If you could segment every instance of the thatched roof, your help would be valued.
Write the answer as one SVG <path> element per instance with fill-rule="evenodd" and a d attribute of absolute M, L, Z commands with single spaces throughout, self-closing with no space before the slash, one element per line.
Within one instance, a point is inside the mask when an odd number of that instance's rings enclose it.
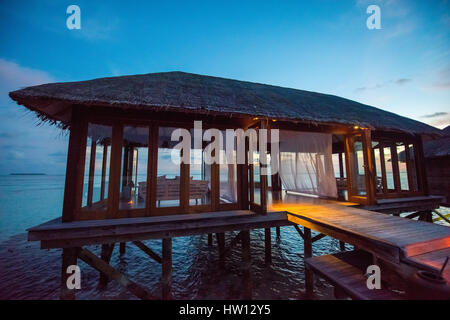
<path fill-rule="evenodd" d="M 292 120 L 316 123 L 333 123 L 366 127 L 383 130 L 407 132 L 413 134 L 438 134 L 439 130 L 423 123 L 347 99 L 331 95 L 275 86 L 194 74 L 179 72 L 169 72 L 96 79 L 87 81 L 48 84 L 26 88 L 10 93 L 10 97 L 19 103 L 36 112 L 44 119 L 58 121 L 65 125 L 70 125 L 71 104 L 79 104 L 93 107 L 98 106 L 105 106 L 124 109 L 133 108 L 160 111 L 173 111 L 208 114 L 219 114 L 231 116 L 241 116 L 262 117 L 281 120 Z"/>

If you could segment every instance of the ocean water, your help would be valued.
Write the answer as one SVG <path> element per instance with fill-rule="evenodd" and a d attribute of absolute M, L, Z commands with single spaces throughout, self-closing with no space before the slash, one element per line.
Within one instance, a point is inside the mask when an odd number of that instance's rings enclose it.
<path fill-rule="evenodd" d="M 27 242 L 26 229 L 60 216 L 62 208 L 64 184 L 64 176 L 0 176 L 0 299 L 59 299 L 61 249 L 41 250 L 38 242 Z M 241 299 L 241 249 L 239 243 L 226 256 L 224 266 L 219 263 L 218 251 L 215 240 L 213 248 L 207 245 L 207 235 L 173 238 L 173 294 L 175 299 Z M 284 226 L 281 230 L 281 239 L 277 241 L 274 228 L 272 233 L 273 245 L 272 249 L 273 263 L 267 267 L 264 262 L 264 230 L 255 230 L 251 232 L 251 246 L 254 299 L 298 299 L 304 286 L 303 275 L 303 243 L 294 228 Z M 111 264 L 130 278 L 145 287 L 154 295 L 160 296 L 161 290 L 160 282 L 161 266 L 132 245 L 128 244 L 126 254 L 120 258 L 117 245 L 112 256 Z M 80 261 L 81 275 L 81 289 L 77 291 L 77 299 L 136 299 L 132 295 L 112 280 L 105 289 L 98 289 L 98 272 Z M 326 237 L 312 245 L 315 255 L 339 252 L 339 241 Z M 315 285 L 317 297 L 321 299 L 332 298 L 332 288 L 320 278 Z M 161 253 L 161 241 L 157 240 L 143 241 L 156 252 Z M 88 248 L 98 255 L 100 251 L 100 246 L 92 246 Z M 230 232 L 225 235 L 228 244 L 234 234 Z"/>

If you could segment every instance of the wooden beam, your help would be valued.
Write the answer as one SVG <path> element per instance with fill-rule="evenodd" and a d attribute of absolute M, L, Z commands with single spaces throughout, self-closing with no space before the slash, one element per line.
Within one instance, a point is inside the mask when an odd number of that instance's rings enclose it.
<path fill-rule="evenodd" d="M 271 241 L 271 230 L 270 228 L 266 228 L 265 231 L 265 263 L 267 264 L 271 264 L 272 260 Z"/>
<path fill-rule="evenodd" d="M 86 147 L 87 124 L 82 115 L 80 108 L 74 106 L 72 109 L 72 116 L 68 149 L 68 154 L 66 172 L 62 218 L 62 222 L 69 222 L 75 220 L 75 211 L 81 207 L 82 199 L 82 192 L 84 176 L 84 166 Z"/>
<path fill-rule="evenodd" d="M 241 231 L 242 233 L 241 240 L 242 238 L 242 258 L 243 284 L 243 289 L 242 291 L 244 299 L 248 300 L 252 299 L 252 286 L 251 263 L 250 240 L 250 232 L 247 230 Z"/>
<path fill-rule="evenodd" d="M 75 300 L 75 289 L 69 289 L 67 286 L 67 281 L 70 274 L 67 273 L 67 268 L 72 265 L 77 265 L 77 248 L 64 248 L 62 252 L 62 258 L 61 275 L 60 300 Z"/>
<path fill-rule="evenodd" d="M 78 252 L 78 257 L 87 264 L 99 271 L 107 275 L 110 279 L 115 280 L 121 285 L 138 298 L 147 300 L 155 298 L 145 289 L 127 278 L 121 273 L 112 267 L 107 263 L 98 257 L 88 250 L 80 248 Z"/>
<path fill-rule="evenodd" d="M 101 248 L 101 259 L 107 263 L 109 264 L 111 259 L 114 247 L 114 243 L 110 244 L 103 244 Z M 100 272 L 99 285 L 101 288 L 106 286 L 109 280 L 107 275 L 102 272 Z"/>
<path fill-rule="evenodd" d="M 386 167 L 384 149 L 384 145 L 380 143 L 379 144 L 380 161 L 382 176 L 382 188 L 383 194 L 387 194 L 388 192 L 387 180 L 386 171 Z"/>
<path fill-rule="evenodd" d="M 224 249 L 224 251 L 223 255 L 226 256 L 231 249 L 240 241 L 241 241 L 241 232 L 239 232 L 230 242 L 228 246 Z"/>
<path fill-rule="evenodd" d="M 305 239 L 305 235 L 298 226 L 299 225 L 293 225 L 296 230 L 302 238 L 303 240 Z"/>
<path fill-rule="evenodd" d="M 120 187 L 121 172 L 122 148 L 123 126 L 120 124 L 114 124 L 112 131 L 111 156 L 110 169 L 110 175 L 108 189 L 108 218 L 114 218 L 118 217 L 118 211 L 121 185 Z"/>
<path fill-rule="evenodd" d="M 305 283 L 306 297 L 308 298 L 312 298 L 314 289 L 314 275 L 312 270 L 305 265 Z M 304 259 L 306 259 L 312 257 L 312 246 L 311 233 L 311 229 L 304 227 Z"/>
<path fill-rule="evenodd" d="M 162 280 L 161 278 L 162 286 L 162 300 L 168 300 L 172 298 L 172 238 L 163 238 L 162 241 Z"/>
<path fill-rule="evenodd" d="M 222 233 L 216 233 L 216 239 L 218 244 L 219 252 L 219 257 L 221 261 L 223 261 L 225 254 L 225 235 L 222 231 Z"/>
<path fill-rule="evenodd" d="M 162 258 L 151 249 L 144 244 L 143 242 L 139 241 L 133 241 L 132 243 L 135 245 L 145 253 L 151 258 L 157 262 L 161 264 L 162 262 Z"/>
<path fill-rule="evenodd" d="M 281 234 L 280 227 L 276 227 L 276 233 L 277 239 L 280 239 L 281 238 Z"/>
<path fill-rule="evenodd" d="M 315 236 L 311 239 L 312 244 L 313 243 L 327 236 L 326 234 L 321 234 L 323 233 L 319 234 Z"/>
<path fill-rule="evenodd" d="M 338 155 L 339 160 L 339 164 L 340 178 L 344 178 L 344 170 L 343 153 L 341 152 L 338 153 L 339 157 Z"/>
<path fill-rule="evenodd" d="M 213 240 L 212 235 L 210 232 L 208 235 L 208 246 L 212 246 L 213 244 Z"/>
<path fill-rule="evenodd" d="M 394 187 L 396 192 L 401 192 L 401 186 L 399 170 L 397 148 L 395 144 L 394 145 L 390 147 L 391 151 L 391 158 L 392 166 L 394 181 Z"/>
<path fill-rule="evenodd" d="M 119 252 L 120 256 L 124 255 L 126 252 L 126 244 L 125 242 L 121 242 L 120 245 Z"/>
<path fill-rule="evenodd" d="M 364 151 L 363 153 L 365 165 L 365 176 L 366 186 L 367 204 L 375 204 L 376 202 L 375 174 L 375 170 L 373 153 L 371 135 L 371 130 L 365 129 L 362 133 L 363 145 Z"/>

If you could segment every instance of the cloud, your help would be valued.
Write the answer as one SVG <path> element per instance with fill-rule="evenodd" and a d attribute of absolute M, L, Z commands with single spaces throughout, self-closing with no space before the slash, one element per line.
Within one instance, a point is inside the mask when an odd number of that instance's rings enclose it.
<path fill-rule="evenodd" d="M 434 118 L 444 116 L 448 114 L 447 112 L 436 112 L 432 114 L 423 115 L 422 118 Z"/>
<path fill-rule="evenodd" d="M 399 85 L 402 85 L 412 81 L 412 79 L 404 78 L 402 78 L 395 81 L 395 83 Z"/>
<path fill-rule="evenodd" d="M 35 69 L 24 67 L 14 62 L 10 61 L 0 58 L 0 95 L 6 93 L 10 91 L 29 86 L 36 85 L 53 82 L 55 81 L 49 74 L 43 71 Z"/>
<path fill-rule="evenodd" d="M 374 86 L 367 86 L 359 87 L 354 90 L 356 93 L 360 93 L 369 90 L 379 89 L 387 86 L 391 84 L 395 84 L 401 86 L 413 81 L 412 79 L 408 78 L 400 78 L 395 80 L 391 80 L 381 83 L 377 84 Z"/>

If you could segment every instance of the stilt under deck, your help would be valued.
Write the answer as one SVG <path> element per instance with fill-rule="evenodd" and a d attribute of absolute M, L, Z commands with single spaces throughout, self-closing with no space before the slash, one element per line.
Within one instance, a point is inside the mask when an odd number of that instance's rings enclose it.
<path fill-rule="evenodd" d="M 231 246 L 238 241 L 242 242 L 243 276 L 243 298 L 252 298 L 251 289 L 252 285 L 250 268 L 251 264 L 249 231 L 253 229 L 266 229 L 266 264 L 271 262 L 271 239 L 269 229 L 275 227 L 291 226 L 295 228 L 304 241 L 305 259 L 313 256 L 312 243 L 328 235 L 372 254 L 374 264 L 380 264 L 400 275 L 406 275 L 413 270 L 422 269 L 437 272 L 450 252 L 450 228 L 421 221 L 416 221 L 365 210 L 327 201 L 316 200 L 310 202 L 291 204 L 272 204 L 266 216 L 246 210 L 239 210 L 153 217 L 116 219 L 72 222 L 62 223 L 60 219 L 53 220 L 28 230 L 30 241 L 41 241 L 41 248 L 63 248 L 63 268 L 69 264 L 75 264 L 78 257 L 111 279 L 117 280 L 137 296 L 143 298 L 152 298 L 145 289 L 125 278 L 109 265 L 109 251 L 114 243 L 132 243 L 162 265 L 162 298 L 167 299 L 171 298 L 172 266 L 171 238 L 201 234 L 210 235 L 216 234 L 221 260 L 229 248 L 224 248 L 224 231 L 241 231 L 230 243 Z M 161 258 L 141 242 L 144 239 L 163 239 L 163 253 Z M 306 268 L 305 288 L 308 295 L 313 294 L 313 270 Z M 100 259 L 82 246 L 102 244 L 105 250 Z M 450 268 L 447 268 L 443 276 L 450 282 Z M 316 236 L 312 234 L 311 230 L 319 232 Z M 213 236 L 208 236 L 212 245 Z M 67 290 L 63 290 L 63 294 L 67 294 Z"/>

